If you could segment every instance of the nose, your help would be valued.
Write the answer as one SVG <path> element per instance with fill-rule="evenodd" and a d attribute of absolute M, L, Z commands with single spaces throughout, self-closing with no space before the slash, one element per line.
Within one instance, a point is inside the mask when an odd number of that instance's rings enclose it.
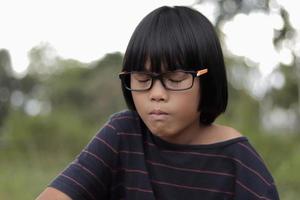
<path fill-rule="evenodd" d="M 152 80 L 154 81 L 152 87 L 149 92 L 149 96 L 151 101 L 166 101 L 168 97 L 167 91 L 164 87 L 161 81 L 157 79 L 158 80 Z"/>

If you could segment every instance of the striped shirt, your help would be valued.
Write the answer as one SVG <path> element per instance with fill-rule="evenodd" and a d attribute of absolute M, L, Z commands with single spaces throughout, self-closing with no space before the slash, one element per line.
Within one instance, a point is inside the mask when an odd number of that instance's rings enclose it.
<path fill-rule="evenodd" d="M 145 126 L 135 111 L 123 111 L 113 115 L 110 119 L 94 137 L 71 164 L 49 185 L 63 192 L 75 200 L 80 199 L 100 200 L 107 199 L 152 200 L 156 199 L 163 200 L 175 200 L 179 199 L 198 200 L 230 200 L 234 199 L 245 200 L 261 199 L 266 200 L 275 200 L 279 199 L 277 191 L 272 177 L 261 158 L 245 137 L 241 137 L 217 143 L 204 145 L 182 145 L 169 143 L 152 134 Z"/>

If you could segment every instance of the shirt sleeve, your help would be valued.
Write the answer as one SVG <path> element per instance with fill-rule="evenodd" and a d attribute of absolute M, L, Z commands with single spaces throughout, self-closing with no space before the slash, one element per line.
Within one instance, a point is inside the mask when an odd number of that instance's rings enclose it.
<path fill-rule="evenodd" d="M 49 186 L 58 189 L 70 197 L 74 200 L 85 199 L 91 200 L 98 199 L 108 199 L 113 174 L 116 167 L 118 152 L 119 140 L 115 126 L 114 126 L 110 120 L 92 139 L 86 147 L 81 152 L 73 162 L 55 178 Z"/>
<path fill-rule="evenodd" d="M 233 198 L 237 200 L 244 199 L 251 199 L 274 200 L 279 200 L 279 197 L 274 180 L 271 174 L 267 168 L 263 160 L 253 147 L 247 142 L 239 143 L 238 153 L 236 153 L 235 160 L 237 164 L 236 168 L 235 193 L 235 198 Z"/>

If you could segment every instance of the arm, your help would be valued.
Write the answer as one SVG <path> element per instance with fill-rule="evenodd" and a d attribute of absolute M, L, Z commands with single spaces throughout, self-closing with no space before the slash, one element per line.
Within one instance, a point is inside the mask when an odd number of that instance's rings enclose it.
<path fill-rule="evenodd" d="M 237 200 L 244 199 L 257 199 L 276 200 L 280 200 L 278 193 L 274 180 L 270 172 L 265 164 L 263 160 L 258 153 L 251 144 L 247 141 L 241 142 L 236 150 L 236 157 L 235 159 L 240 161 L 236 164 L 235 185 L 235 198 L 233 198 Z"/>
<path fill-rule="evenodd" d="M 71 198 L 62 192 L 54 188 L 49 187 L 45 189 L 36 199 L 37 200 L 72 200 Z"/>
<path fill-rule="evenodd" d="M 118 146 L 118 137 L 115 129 L 112 124 L 106 124 L 89 143 L 69 166 L 64 169 L 49 185 L 49 186 L 38 198 L 38 200 L 51 200 L 90 199 L 106 199 L 110 194 L 109 188 L 111 183 L 114 169 L 118 154 L 117 150 Z"/>

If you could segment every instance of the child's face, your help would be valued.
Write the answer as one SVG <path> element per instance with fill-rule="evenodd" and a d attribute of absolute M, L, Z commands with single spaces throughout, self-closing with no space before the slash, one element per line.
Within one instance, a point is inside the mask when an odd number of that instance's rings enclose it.
<path fill-rule="evenodd" d="M 180 143 L 185 135 L 190 135 L 196 132 L 199 128 L 199 122 L 200 112 L 196 110 L 198 110 L 198 106 L 200 98 L 199 83 L 199 79 L 195 78 L 194 82 L 193 87 L 187 90 L 181 91 L 173 91 L 167 90 L 163 87 L 162 83 L 158 80 L 154 82 L 152 87 L 149 91 L 139 92 L 132 91 L 132 95 L 135 106 L 138 113 L 146 125 L 150 130 L 154 134 L 168 141 Z"/>

